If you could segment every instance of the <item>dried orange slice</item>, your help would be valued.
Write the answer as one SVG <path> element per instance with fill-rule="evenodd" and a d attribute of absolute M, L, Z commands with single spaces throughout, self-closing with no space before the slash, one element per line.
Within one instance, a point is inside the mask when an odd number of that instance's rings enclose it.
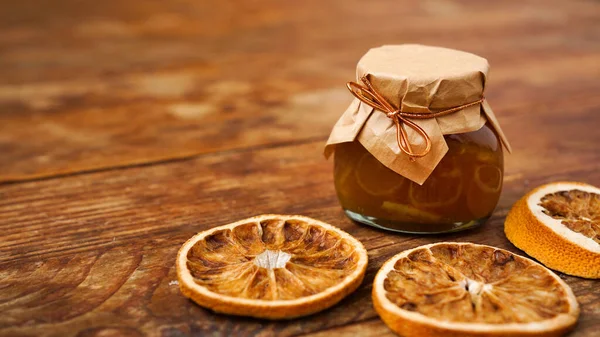
<path fill-rule="evenodd" d="M 304 216 L 262 215 L 211 229 L 200 233 L 188 240 L 179 251 L 176 265 L 180 288 L 183 294 L 202 306 L 221 313 L 272 319 L 283 319 L 307 315 L 328 308 L 356 289 L 363 279 L 367 264 L 367 253 L 360 242 L 340 229 L 322 222 Z"/>
<path fill-rule="evenodd" d="M 375 277 L 372 295 L 375 309 L 387 325 L 396 332 L 404 336 L 556 336 L 568 331 L 575 325 L 579 312 L 579 306 L 570 288 L 555 274 L 536 262 L 495 247 L 465 243 L 448 242 L 421 246 L 398 254 L 385 262 Z"/>
<path fill-rule="evenodd" d="M 591 185 L 575 182 L 557 182 L 541 186 L 528 193 L 514 205 L 507 216 L 504 229 L 509 240 L 516 246 L 549 267 L 567 274 L 589 278 L 600 278 L 600 189 Z"/>

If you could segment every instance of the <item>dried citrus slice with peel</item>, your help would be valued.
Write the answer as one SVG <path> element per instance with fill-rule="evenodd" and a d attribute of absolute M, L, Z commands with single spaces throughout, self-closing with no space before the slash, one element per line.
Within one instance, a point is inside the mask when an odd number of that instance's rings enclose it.
<path fill-rule="evenodd" d="M 322 222 L 304 216 L 262 215 L 211 229 L 200 233 L 188 240 L 179 251 L 176 265 L 180 288 L 183 294 L 202 306 L 221 313 L 272 319 L 286 319 L 310 314 L 332 306 L 358 287 L 363 279 L 367 264 L 367 253 L 360 242 L 340 229 Z"/>
<path fill-rule="evenodd" d="M 396 332 L 404 336 L 558 336 L 573 328 L 579 314 L 579 307 L 571 290 L 558 276 L 540 264 L 502 249 L 483 245 L 450 242 L 421 246 L 398 254 L 385 262 L 375 277 L 372 295 L 375 309 L 387 325 Z"/>
<path fill-rule="evenodd" d="M 507 215 L 504 229 L 508 238 L 513 244 L 550 268 L 572 275 L 589 278 L 600 278 L 600 189 L 591 185 L 575 182 L 557 182 L 541 186 L 528 193 L 515 204 Z"/>

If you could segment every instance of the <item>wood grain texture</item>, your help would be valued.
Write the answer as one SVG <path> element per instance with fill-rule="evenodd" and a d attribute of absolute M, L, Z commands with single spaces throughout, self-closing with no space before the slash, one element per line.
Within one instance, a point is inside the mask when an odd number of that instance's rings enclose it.
<path fill-rule="evenodd" d="M 485 6 L 475 1 L 426 1 L 421 4 L 382 2 L 367 8 L 359 1 L 333 1 L 326 4 L 316 0 L 297 5 L 279 1 L 229 3 L 222 1 L 129 2 L 108 1 L 101 4 L 60 1 L 36 10 L 16 0 L 4 5 L 0 18 L 0 108 L 3 118 L 0 129 L 0 181 L 11 181 L 43 176 L 151 162 L 222 150 L 323 137 L 351 99 L 342 84 L 353 78 L 356 61 L 368 48 L 382 44 L 416 42 L 464 49 L 487 57 L 493 66 L 487 97 L 502 118 L 502 108 L 525 101 L 543 104 L 550 96 L 579 101 L 599 89 L 597 3 L 583 1 L 573 4 L 554 0 L 546 3 L 515 1 Z"/>
<path fill-rule="evenodd" d="M 600 186 L 600 96 L 600 4 L 593 1 L 510 1 L 487 3 L 476 1 L 387 1 L 368 3 L 353 1 L 243 1 L 128 1 L 84 2 L 63 0 L 41 5 L 22 1 L 4 2 L 0 14 L 0 179 L 0 264 L 0 336 L 393 336 L 373 311 L 370 296 L 372 278 L 383 262 L 401 250 L 443 240 L 467 241 L 498 246 L 524 255 L 507 241 L 501 228 L 506 214 L 516 200 L 535 185 L 557 180 L 577 180 Z M 489 58 L 492 69 L 487 95 L 513 145 L 514 154 L 506 157 L 505 187 L 498 207 L 487 225 L 471 231 L 443 236 L 416 236 L 391 234 L 350 222 L 340 210 L 333 186 L 332 167 L 320 154 L 331 127 L 351 98 L 342 84 L 353 76 L 356 61 L 370 46 L 418 41 L 472 51 Z M 315 217 L 344 229 L 363 242 L 369 253 L 369 265 L 363 286 L 335 307 L 310 317 L 284 322 L 273 322 L 216 315 L 183 298 L 175 283 L 174 259 L 181 244 L 198 231 L 262 213 L 291 213 Z M 560 275 L 574 290 L 583 312 L 573 336 L 594 336 L 600 328 L 600 282 Z"/>

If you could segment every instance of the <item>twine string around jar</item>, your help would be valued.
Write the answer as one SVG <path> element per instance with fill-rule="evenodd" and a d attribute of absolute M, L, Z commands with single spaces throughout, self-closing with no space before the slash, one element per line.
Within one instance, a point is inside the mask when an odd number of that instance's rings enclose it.
<path fill-rule="evenodd" d="M 429 119 L 444 116 L 474 105 L 480 104 L 484 101 L 484 97 L 476 101 L 459 106 L 435 112 L 421 113 L 412 113 L 403 111 L 401 106 L 398 110 L 382 96 L 378 91 L 374 89 L 367 77 L 364 76 L 360 78 L 364 85 L 354 82 L 348 82 L 347 87 L 355 97 L 370 106 L 385 113 L 387 117 L 393 121 L 396 127 L 396 137 L 400 150 L 409 156 L 410 160 L 413 161 L 417 158 L 427 155 L 431 149 L 431 140 L 425 130 L 418 125 L 407 118 L 422 119 Z M 408 138 L 406 131 L 402 126 L 403 124 L 407 125 L 418 133 L 425 141 L 425 149 L 419 153 L 414 152 Z"/>

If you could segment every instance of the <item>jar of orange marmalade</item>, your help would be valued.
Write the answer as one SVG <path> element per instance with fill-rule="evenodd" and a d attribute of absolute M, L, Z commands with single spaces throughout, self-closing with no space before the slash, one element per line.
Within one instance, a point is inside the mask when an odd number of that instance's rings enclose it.
<path fill-rule="evenodd" d="M 326 157 L 334 155 L 334 181 L 339 200 L 346 214 L 354 221 L 394 231 L 412 233 L 440 233 L 460 230 L 479 225 L 489 218 L 497 204 L 503 184 L 503 147 L 510 151 L 510 147 L 491 108 L 483 96 L 489 66 L 487 60 L 469 53 L 443 48 L 418 45 L 395 45 L 371 49 L 360 60 L 357 67 L 357 82 L 348 82 L 348 87 L 355 98 L 335 125 L 325 148 Z"/>

